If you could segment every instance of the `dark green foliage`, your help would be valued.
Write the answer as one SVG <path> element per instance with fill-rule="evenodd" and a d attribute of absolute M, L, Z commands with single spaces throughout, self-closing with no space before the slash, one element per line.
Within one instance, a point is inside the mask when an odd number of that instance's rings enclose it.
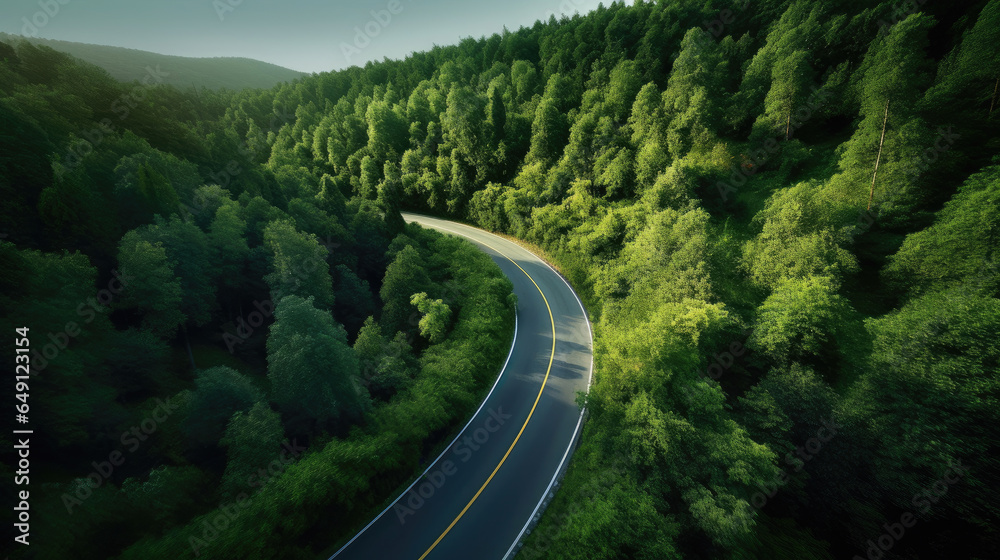
<path fill-rule="evenodd" d="M 189 439 L 199 445 L 217 445 L 223 436 L 230 418 L 237 412 L 247 410 L 263 398 L 262 392 L 245 376 L 228 367 L 220 366 L 198 372 L 195 381 L 195 390 L 192 395 L 185 426 Z"/>
<path fill-rule="evenodd" d="M 843 404 L 842 413 L 846 427 L 871 456 L 865 460 L 885 505 L 913 509 L 920 519 L 929 521 L 962 519 L 970 529 L 983 532 L 979 540 L 967 545 L 970 552 L 985 550 L 996 537 L 995 529 L 984 521 L 997 516 L 994 487 L 984 482 L 997 476 L 995 465 L 981 459 L 993 452 L 998 437 L 997 426 L 996 378 L 998 358 L 993 335 L 1000 326 L 1000 305 L 995 298 L 978 295 L 973 288 L 956 287 L 918 298 L 897 311 L 868 323 L 875 341 L 870 366 Z M 971 469 L 948 489 L 948 498 L 933 506 L 924 498 L 918 503 L 914 496 L 941 477 L 955 461 Z M 954 542 L 953 536 L 944 535 L 945 542 Z"/>
<path fill-rule="evenodd" d="M 117 332 L 107 360 L 110 384 L 118 389 L 120 397 L 124 400 L 130 400 L 138 396 L 149 396 L 157 387 L 156 383 L 165 377 L 169 346 L 149 331 L 133 329 Z"/>
<path fill-rule="evenodd" d="M 395 337 L 390 339 L 385 337 L 379 324 L 369 317 L 360 330 L 353 348 L 360 362 L 363 380 L 373 398 L 386 401 L 394 394 L 409 385 L 417 370 L 416 359 L 404 333 L 397 332 Z"/>
<path fill-rule="evenodd" d="M 227 464 L 222 480 L 221 494 L 224 500 L 229 501 L 244 493 L 248 494 L 265 483 L 269 476 L 261 476 L 260 471 L 273 470 L 272 461 L 278 461 L 284 467 L 284 459 L 292 459 L 286 454 L 283 458 L 279 453 L 284 434 L 279 414 L 273 411 L 264 402 L 257 402 L 248 410 L 241 410 L 234 413 L 228 422 L 224 436 L 220 443 L 227 448 Z"/>
<path fill-rule="evenodd" d="M 217 273 L 210 265 L 213 256 L 208 244 L 208 237 L 203 231 L 193 224 L 174 216 L 168 222 L 158 218 L 157 223 L 137 229 L 139 238 L 153 246 L 161 246 L 164 250 L 167 260 L 172 264 L 174 273 L 180 281 L 181 293 L 180 311 L 195 325 L 200 326 L 208 322 L 214 307 L 216 294 L 214 280 Z"/>
<path fill-rule="evenodd" d="M 777 368 L 771 371 L 743 397 L 739 399 L 749 431 L 755 440 L 767 443 L 777 453 L 782 455 L 812 437 L 825 420 L 829 420 L 838 400 L 837 396 L 825 381 L 813 371 L 798 364 L 784 368 Z"/>
<path fill-rule="evenodd" d="M 209 243 L 212 253 L 212 259 L 217 269 L 217 275 L 220 285 L 219 294 L 224 293 L 228 289 L 238 289 L 241 285 L 241 275 L 250 251 L 245 235 L 247 225 L 245 220 L 240 216 L 240 206 L 236 203 L 228 202 L 216 210 L 216 214 L 208 230 Z"/>
<path fill-rule="evenodd" d="M 180 309 L 183 292 L 180 279 L 175 275 L 174 266 L 161 242 L 152 242 L 144 238 L 140 230 L 133 230 L 122 237 L 118 259 L 118 266 L 124 276 L 133 279 L 120 304 L 121 308 L 135 311 L 139 316 L 139 323 L 148 330 L 164 338 L 171 338 L 186 318 Z"/>
<path fill-rule="evenodd" d="M 315 308 L 313 298 L 304 299 L 293 294 L 280 299 L 275 310 L 275 322 L 271 327 L 267 343 L 268 359 L 268 373 L 275 401 L 299 431 L 303 423 L 315 422 L 321 426 L 335 426 L 356 421 L 367 407 L 368 396 L 357 385 L 359 370 L 358 362 L 347 343 L 345 331 L 341 325 L 334 322 L 330 312 Z"/>
<path fill-rule="evenodd" d="M 29 384 L 33 425 L 40 430 L 45 429 L 49 435 L 41 445 L 38 452 L 57 454 L 59 449 L 83 450 L 93 441 L 93 433 L 111 429 L 120 418 L 120 408 L 114 401 L 117 392 L 103 379 L 105 375 L 119 373 L 113 348 L 101 342 L 115 335 L 108 319 L 110 301 L 97 301 L 97 270 L 84 255 L 77 253 L 52 254 L 17 248 L 14 244 L 0 240 L 0 257 L 3 263 L 3 311 L 0 322 L 8 332 L 27 325 L 34 350 L 30 366 L 32 378 Z M 66 462 L 76 462 L 76 458 L 65 457 Z"/>
<path fill-rule="evenodd" d="M 127 500 L 127 508 L 141 519 L 150 518 L 148 522 L 169 526 L 182 521 L 188 517 L 190 511 L 202 505 L 204 495 L 210 493 L 210 484 L 208 475 L 193 466 L 170 466 L 164 465 L 151 470 L 145 481 L 134 478 L 128 478 L 122 483 L 121 493 Z"/>
<path fill-rule="evenodd" d="M 896 285 L 913 293 L 921 293 L 958 285 L 982 294 L 996 296 L 1000 288 L 997 249 L 999 243 L 997 225 L 1000 221 L 1000 166 L 991 166 L 972 176 L 960 187 L 959 191 L 937 215 L 935 223 L 927 229 L 908 235 L 897 253 L 893 255 L 885 271 L 886 276 Z"/>
<path fill-rule="evenodd" d="M 314 297 L 317 306 L 326 309 L 332 307 L 334 300 L 331 277 L 327 260 L 328 252 L 319 242 L 315 235 L 299 232 L 291 223 L 283 221 L 274 221 L 264 230 L 264 242 L 271 254 L 271 272 L 265 277 L 271 289 L 272 300 L 279 302 L 286 296 Z"/>
<path fill-rule="evenodd" d="M 417 309 L 411 303 L 411 299 L 414 294 L 426 291 L 430 284 L 430 279 L 424 267 L 422 258 L 412 246 L 405 246 L 397 254 L 387 269 L 381 288 L 380 295 L 383 305 L 380 323 L 389 334 L 399 331 L 406 333 L 413 332 L 419 320 Z"/>
<path fill-rule="evenodd" d="M 441 237 L 413 228 L 407 234 L 432 243 L 460 288 L 454 296 L 460 309 L 455 326 L 446 340 L 427 349 L 419 359 L 419 374 L 387 405 L 372 410 L 367 425 L 348 438 L 334 439 L 305 454 L 253 494 L 244 513 L 202 551 L 224 558 L 256 557 L 275 558 L 287 556 L 287 545 L 280 545 L 286 539 L 306 544 L 306 535 L 318 516 L 334 507 L 350 517 L 363 517 L 418 467 L 427 438 L 461 422 L 478 404 L 474 391 L 485 389 L 509 350 L 514 309 L 507 297 L 512 287 L 488 257 L 470 244 Z M 203 521 L 220 511 L 214 510 L 155 539 L 140 541 L 123 553 L 123 558 L 175 557 L 175 550 L 190 550 L 191 538 L 203 538 Z M 379 331 L 370 321 L 356 342 L 354 364 L 380 354 L 384 373 L 398 357 L 408 369 L 414 362 L 403 342 L 392 341 L 378 350 Z M 277 324 L 289 325 L 300 312 L 309 319 L 309 332 L 330 330 L 332 323 L 306 301 L 292 295 L 283 301 Z M 251 415 L 240 417 L 250 425 L 267 426 L 268 419 L 254 425 Z M 321 547 L 330 545 L 325 535 L 311 545 Z M 653 521 L 650 533 L 662 524 Z M 668 550 L 669 543 L 661 539 L 660 545 Z M 271 536 L 283 532 L 280 540 Z M 273 425 L 266 433 L 274 434 Z"/>
<path fill-rule="evenodd" d="M 0 99 L 0 194 L 4 201 L 0 216 L 0 220 L 12 230 L 21 233 L 26 241 L 38 235 L 41 225 L 34 211 L 43 188 L 52 182 L 52 169 L 45 156 L 52 148 L 49 138 L 34 120 L 12 107 L 8 100 Z"/>
<path fill-rule="evenodd" d="M 596 11 L 342 71 L 319 74 L 266 90 L 189 93 L 160 84 L 123 113 L 108 106 L 132 88 L 52 50 L 21 43 L 0 49 L 0 182 L 9 237 L 0 242 L 0 283 L 6 327 L 27 316 L 43 336 L 92 317 L 42 373 L 37 404 L 50 452 L 75 473 L 90 468 L 74 458 L 106 455 L 106 437 L 141 421 L 154 400 L 195 387 L 183 423 L 165 424 L 127 467 L 92 497 L 88 522 L 66 521 L 59 498 L 72 473 L 44 492 L 39 518 L 69 535 L 52 545 L 60 557 L 174 558 L 185 555 L 216 507 L 274 450 L 284 431 L 309 443 L 309 451 L 252 495 L 246 512 L 201 553 L 222 558 L 312 557 L 371 513 L 475 405 L 506 352 L 512 313 L 508 285 L 485 256 L 467 244 L 403 224 L 401 209 L 444 215 L 521 238 L 540 247 L 579 291 L 595 321 L 595 373 L 585 431 L 560 491 L 520 554 L 556 558 L 847 558 L 860 553 L 956 460 L 971 468 L 890 552 L 902 558 L 996 557 L 996 456 L 997 208 L 997 2 L 723 2 L 679 1 L 602 5 Z M 197 447 L 181 436 L 180 425 L 215 413 L 217 430 Z M 108 283 L 115 267 L 129 284 L 104 307 L 87 304 Z M 827 423 L 837 432 L 806 460 L 793 458 Z M 204 368 L 222 379 L 209 392 Z M 157 514 L 143 513 L 142 499 L 158 504 Z"/>
<path fill-rule="evenodd" d="M 353 334 L 358 332 L 367 317 L 372 315 L 376 308 L 375 299 L 367 282 L 359 278 L 351 269 L 344 265 L 339 265 L 335 268 L 337 276 L 335 294 L 334 317 L 347 328 L 348 332 Z"/>

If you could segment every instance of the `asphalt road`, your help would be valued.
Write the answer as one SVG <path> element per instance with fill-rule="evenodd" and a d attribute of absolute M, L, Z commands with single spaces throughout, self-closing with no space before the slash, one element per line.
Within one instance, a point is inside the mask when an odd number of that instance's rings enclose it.
<path fill-rule="evenodd" d="M 576 394 L 589 386 L 593 363 L 591 329 L 580 301 L 567 283 L 537 256 L 509 241 L 479 229 L 435 218 L 403 213 L 405 220 L 467 238 L 489 254 L 512 282 L 518 299 L 516 336 L 505 366 L 485 401 L 459 435 L 414 484 L 332 557 L 343 560 L 415 560 L 502 559 L 509 554 L 550 488 L 556 474 L 567 459 L 581 425 L 582 413 L 575 403 Z"/>

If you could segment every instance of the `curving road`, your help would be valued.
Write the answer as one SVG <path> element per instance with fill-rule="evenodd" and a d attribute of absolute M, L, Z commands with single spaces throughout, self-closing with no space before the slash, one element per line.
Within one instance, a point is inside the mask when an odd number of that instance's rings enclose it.
<path fill-rule="evenodd" d="M 330 558 L 344 560 L 417 560 L 502 559 L 510 556 L 568 458 L 581 427 L 582 413 L 575 403 L 576 392 L 588 389 L 592 371 L 592 339 L 589 321 L 578 298 L 564 279 L 535 255 L 516 244 L 479 229 L 431 217 L 404 213 L 405 220 L 466 238 L 490 255 L 512 282 L 518 303 L 514 343 L 503 369 L 483 404 L 454 441 L 400 497 Z"/>

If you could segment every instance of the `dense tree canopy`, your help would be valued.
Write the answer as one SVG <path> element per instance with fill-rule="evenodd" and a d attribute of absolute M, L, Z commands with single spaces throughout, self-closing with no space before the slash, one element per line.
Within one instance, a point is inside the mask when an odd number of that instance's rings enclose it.
<path fill-rule="evenodd" d="M 473 406 L 504 354 L 512 312 L 508 285 L 484 254 L 402 222 L 402 208 L 448 217 L 521 238 L 542 250 L 581 294 L 595 322 L 595 373 L 583 437 L 561 488 L 521 553 L 549 558 L 828 558 L 861 556 L 906 511 L 922 524 L 895 542 L 885 558 L 996 557 L 996 452 L 998 284 L 1000 0 L 955 2 L 677 0 L 604 4 L 592 11 L 345 70 L 320 73 L 267 90 L 182 92 L 167 86 L 152 87 L 123 117 L 108 104 L 134 88 L 42 46 L 0 44 L 0 189 L 4 196 L 0 267 L 5 326 L 13 328 L 12 308 L 54 339 L 38 384 L 37 403 L 56 468 L 38 506 L 48 526 L 67 528 L 54 556 L 156 558 L 184 556 L 203 523 L 287 435 L 308 443 L 309 452 L 252 497 L 246 512 L 210 547 L 219 558 L 313 557 L 381 504 Z M 169 396 L 179 410 L 85 505 L 93 515 L 68 518 L 61 500 L 92 457 L 107 456 L 117 438 Z M 913 501 L 958 461 L 969 469 L 931 509 Z M 589 483 L 608 472 L 613 482 L 595 496 Z M 160 517 L 142 517 L 142 499 L 160 504 Z"/>

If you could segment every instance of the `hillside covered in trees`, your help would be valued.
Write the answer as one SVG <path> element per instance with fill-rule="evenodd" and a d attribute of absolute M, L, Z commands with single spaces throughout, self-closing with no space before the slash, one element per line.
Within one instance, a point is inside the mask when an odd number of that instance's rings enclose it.
<path fill-rule="evenodd" d="M 227 89 L 236 90 L 248 88 L 267 88 L 302 77 L 307 74 L 273 64 L 253 59 L 228 57 L 198 58 L 161 54 L 134 49 L 85 43 L 38 38 L 27 38 L 15 35 L 0 33 L 0 41 L 13 45 L 23 40 L 31 41 L 34 45 L 48 47 L 104 69 L 115 79 L 124 82 L 143 79 L 148 73 L 147 67 L 159 67 L 163 74 L 163 83 L 183 90 L 189 88 Z"/>
<path fill-rule="evenodd" d="M 260 373 L 246 380 L 223 365 L 195 374 L 184 401 L 194 412 L 224 386 L 232 421 L 209 441 L 184 443 L 184 421 L 124 480 L 105 487 L 87 504 L 110 513 L 66 540 L 73 547 L 120 521 L 132 492 L 159 492 L 170 520 L 133 529 L 144 540 L 115 542 L 122 558 L 175 558 L 201 530 L 198 520 L 178 515 L 206 505 L 203 495 L 165 492 L 173 484 L 209 486 L 239 468 L 243 439 L 254 433 L 308 435 L 311 452 L 261 492 L 211 549 L 216 558 L 312 558 L 392 493 L 365 461 L 376 458 L 401 481 L 413 470 L 421 442 L 449 424 L 437 416 L 414 428 L 389 410 L 436 398 L 472 405 L 473 386 L 456 385 L 450 395 L 424 375 L 469 382 L 427 354 L 475 351 L 481 335 L 458 327 L 438 345 L 406 325 L 403 294 L 434 290 L 451 279 L 491 297 L 465 301 L 509 315 L 502 283 L 470 248 L 399 224 L 399 208 L 440 215 L 520 238 L 545 252 L 584 296 L 595 326 L 595 373 L 585 430 L 561 489 L 519 555 L 525 558 L 988 558 L 1000 555 L 998 496 L 1000 247 L 1000 1 L 895 3 L 860 0 L 727 2 L 673 1 L 621 4 L 379 63 L 309 77 L 270 89 L 194 96 L 156 85 L 124 117 L 105 101 L 132 91 L 91 68 L 67 63 L 47 49 L 0 47 L 3 221 L 11 236 L 3 242 L 5 310 L 35 304 L 61 330 L 57 310 L 73 309 L 119 272 L 149 271 L 73 343 L 85 350 L 52 363 L 51 430 L 67 450 L 140 417 L 150 398 L 183 388 L 163 365 L 190 372 L 204 324 L 246 313 L 253 302 L 281 293 L 295 255 L 323 255 L 323 239 L 337 245 L 328 262 L 279 301 L 267 340 L 246 341 Z M 372 360 L 387 372 L 332 418 L 289 407 L 272 379 L 285 365 L 282 339 L 313 314 L 329 326 L 315 350 L 345 362 Z M 370 339 L 406 346 L 402 360 L 371 350 Z M 200 257 L 235 272 L 197 275 Z M 468 324 L 503 333 L 481 310 Z M 112 355 L 90 356 L 98 340 L 114 340 Z M 398 437 L 410 446 L 387 458 L 381 451 Z M 107 383 L 82 382 L 88 371 L 101 371 Z M 62 278 L 80 289 L 48 293 Z M 112 403 L 95 414 L 84 403 Z M 92 132 L 104 119 L 115 129 Z"/>
<path fill-rule="evenodd" d="M 319 518 L 332 527 L 348 526 L 414 473 L 422 460 L 473 412 L 507 356 L 515 323 L 511 285 L 496 265 L 473 245 L 404 223 L 394 196 L 371 201 L 342 190 L 333 177 L 303 168 L 267 165 L 268 137 L 249 143 L 227 123 L 231 94 L 185 93 L 151 79 L 123 84 L 56 51 L 24 42 L 16 48 L 0 42 L 0 187 L 4 196 L 0 242 L 0 324 L 7 333 L 27 326 L 32 343 L 31 379 L 19 385 L 34 434 L 30 478 L 33 546 L 15 551 L 31 558 L 108 558 L 162 535 L 183 535 L 168 555 L 206 556 L 233 548 L 231 539 L 263 550 L 243 557 L 286 556 L 297 548 L 330 544 L 302 536 Z M 2 476 L 13 481 L 18 460 L 9 431 L 3 439 Z M 202 524 L 237 511 L 243 526 L 219 536 Z M 271 140 L 283 124 L 278 115 L 263 124 Z M 271 540 L 260 538 L 261 519 L 269 519 Z M 4 485 L 5 497 L 15 503 L 14 486 Z M 338 517 L 327 510 L 339 502 Z M 13 354 L 12 337 L 3 346 Z"/>

